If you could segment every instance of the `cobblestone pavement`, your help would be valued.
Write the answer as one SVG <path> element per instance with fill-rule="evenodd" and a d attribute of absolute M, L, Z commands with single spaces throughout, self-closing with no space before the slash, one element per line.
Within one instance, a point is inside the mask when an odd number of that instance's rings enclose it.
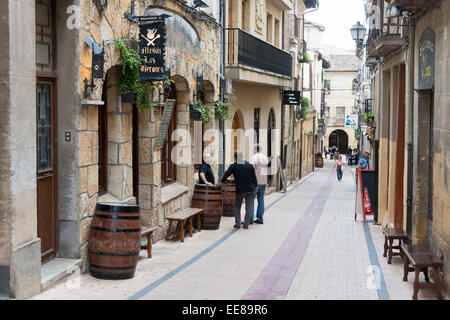
<path fill-rule="evenodd" d="M 147 260 L 145 250 L 141 251 L 135 277 L 127 280 L 100 280 L 85 274 L 74 277 L 67 283 L 60 284 L 32 298 L 35 299 L 190 299 L 216 299 L 220 300 L 263 299 L 411 299 L 413 291 L 413 278 L 411 273 L 408 282 L 402 282 L 403 263 L 401 257 L 394 257 L 392 265 L 388 265 L 386 259 L 382 257 L 384 237 L 381 232 L 381 226 L 354 220 L 355 195 L 354 168 L 345 167 L 343 180 L 338 182 L 330 160 L 326 160 L 324 168 L 319 169 L 289 187 L 287 193 L 274 193 L 265 197 L 266 211 L 263 225 L 250 225 L 249 230 L 233 229 L 234 218 L 223 216 L 219 230 L 211 231 L 205 230 L 186 238 L 184 243 L 174 240 L 157 242 L 153 247 L 153 258 Z M 435 299 L 434 291 L 420 290 L 418 299 Z"/>

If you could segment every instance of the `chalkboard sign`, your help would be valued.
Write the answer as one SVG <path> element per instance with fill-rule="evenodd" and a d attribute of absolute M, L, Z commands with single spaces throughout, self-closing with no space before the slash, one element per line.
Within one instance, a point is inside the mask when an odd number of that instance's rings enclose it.
<path fill-rule="evenodd" d="M 166 102 L 164 110 L 162 116 L 156 141 L 154 148 L 159 149 L 163 148 L 167 134 L 172 115 L 176 100 L 170 99 L 169 98 Z"/>
<path fill-rule="evenodd" d="M 435 79 L 435 34 L 432 29 L 428 28 L 423 32 L 420 38 L 419 43 L 419 89 L 432 89 L 434 85 Z"/>
<path fill-rule="evenodd" d="M 370 206 L 374 217 L 378 216 L 377 212 L 378 204 L 377 205 L 378 200 L 378 196 L 376 190 L 376 171 L 372 169 L 363 169 L 358 172 L 358 179 L 356 203 L 356 209 L 355 214 L 362 214 L 364 210 L 365 195 L 366 191 L 370 202 Z"/>
<path fill-rule="evenodd" d="M 283 192 L 287 192 L 286 184 L 283 170 L 281 160 L 281 159 L 278 155 L 278 165 L 281 181 L 281 187 Z"/>

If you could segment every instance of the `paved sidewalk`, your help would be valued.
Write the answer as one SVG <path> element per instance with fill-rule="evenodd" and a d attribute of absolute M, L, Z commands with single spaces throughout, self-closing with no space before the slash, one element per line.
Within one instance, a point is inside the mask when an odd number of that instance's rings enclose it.
<path fill-rule="evenodd" d="M 393 258 L 393 265 L 387 265 L 386 259 L 382 257 L 384 239 L 379 226 L 354 221 L 354 207 L 355 185 L 351 168 L 345 167 L 343 182 L 337 182 L 336 174 L 331 168 L 334 162 L 326 159 L 325 166 L 288 188 L 287 194 L 275 193 L 265 197 L 266 211 L 263 225 L 250 225 L 248 230 L 233 228 L 234 218 L 223 216 L 219 230 L 212 231 L 206 230 L 186 238 L 184 243 L 177 241 L 160 241 L 153 245 L 153 258 L 147 260 L 145 251 L 141 251 L 135 277 L 127 280 L 102 280 L 83 274 L 34 297 L 33 299 L 189 299 L 195 300 L 212 299 L 224 300 L 238 299 L 412 299 L 412 276 L 407 283 L 402 281 L 402 258 Z M 371 269 L 378 268 L 382 280 L 378 288 L 371 280 Z M 434 293 L 421 290 L 418 299 L 435 298 Z"/>

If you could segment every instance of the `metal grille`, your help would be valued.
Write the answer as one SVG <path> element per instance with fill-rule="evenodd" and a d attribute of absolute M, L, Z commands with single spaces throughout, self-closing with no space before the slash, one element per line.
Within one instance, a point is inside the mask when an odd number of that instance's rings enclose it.
<path fill-rule="evenodd" d="M 256 68 L 290 77 L 292 76 L 292 58 L 291 54 L 255 37 L 240 29 L 231 28 L 233 29 L 227 29 L 228 38 L 228 64 L 235 65 L 243 65 Z"/>

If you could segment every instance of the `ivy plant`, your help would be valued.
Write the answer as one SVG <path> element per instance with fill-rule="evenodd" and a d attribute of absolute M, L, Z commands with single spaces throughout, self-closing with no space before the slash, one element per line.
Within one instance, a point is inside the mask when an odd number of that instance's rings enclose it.
<path fill-rule="evenodd" d="M 371 111 L 367 111 L 369 112 L 363 113 L 364 122 L 369 125 L 373 123 L 374 117 L 373 113 Z"/>
<path fill-rule="evenodd" d="M 191 110 L 192 110 L 200 112 L 200 121 L 207 123 L 212 121 L 212 118 L 210 114 L 209 108 L 200 100 L 195 100 L 190 103 Z"/>
<path fill-rule="evenodd" d="M 232 112 L 231 114 L 229 102 L 225 102 L 219 101 L 215 103 L 215 113 L 219 120 L 231 120 L 233 117 Z"/>
<path fill-rule="evenodd" d="M 301 99 L 302 100 L 301 103 L 302 108 L 301 109 L 302 115 L 302 119 L 305 120 L 308 112 L 308 107 L 309 109 L 310 102 L 308 98 L 302 96 Z"/>

